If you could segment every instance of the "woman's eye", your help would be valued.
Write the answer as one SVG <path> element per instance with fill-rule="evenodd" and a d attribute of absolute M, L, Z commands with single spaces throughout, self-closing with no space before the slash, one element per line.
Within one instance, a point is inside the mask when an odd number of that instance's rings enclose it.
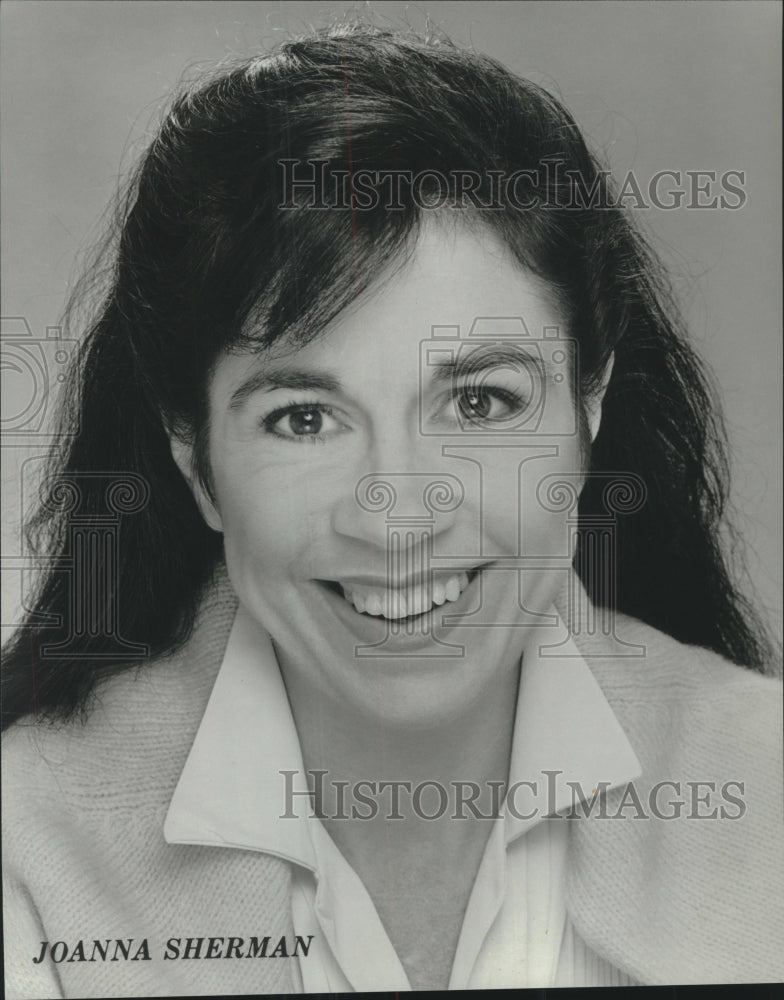
<path fill-rule="evenodd" d="M 459 418 L 463 421 L 468 421 L 475 424 L 491 424 L 495 422 L 502 422 L 520 413 L 525 405 L 525 400 L 518 394 L 510 390 L 497 387 L 477 386 L 466 386 L 457 390 L 455 401 Z"/>
<path fill-rule="evenodd" d="M 266 431 L 277 436 L 292 439 L 320 439 L 344 429 L 330 408 L 320 405 L 293 404 L 284 408 L 276 410 L 264 419 L 263 424 Z"/>

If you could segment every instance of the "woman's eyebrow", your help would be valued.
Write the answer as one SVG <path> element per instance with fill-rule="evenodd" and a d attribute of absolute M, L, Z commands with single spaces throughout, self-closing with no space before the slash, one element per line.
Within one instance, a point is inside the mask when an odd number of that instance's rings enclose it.
<path fill-rule="evenodd" d="M 519 344 L 490 345 L 469 345 L 475 349 L 462 352 L 448 351 L 448 355 L 442 359 L 429 360 L 429 365 L 432 369 L 432 379 L 436 382 L 450 382 L 454 379 L 492 370 L 496 368 L 502 369 L 521 364 L 527 366 L 534 365 L 543 374 L 550 369 L 550 365 L 536 345 L 531 349 L 526 350 L 525 345 Z"/>
<path fill-rule="evenodd" d="M 290 370 L 272 371 L 254 371 L 234 390 L 229 401 L 229 410 L 238 410 L 252 394 L 260 390 L 270 391 L 282 388 L 293 390 L 317 390 L 329 392 L 338 392 L 341 385 L 339 378 L 331 372 L 315 370 L 305 371 Z"/>

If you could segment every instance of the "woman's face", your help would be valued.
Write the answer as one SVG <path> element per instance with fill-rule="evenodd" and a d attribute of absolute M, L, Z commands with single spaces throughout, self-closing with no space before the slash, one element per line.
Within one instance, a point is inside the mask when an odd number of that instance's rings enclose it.
<path fill-rule="evenodd" d="M 242 603 L 273 637 L 285 675 L 351 712 L 416 724 L 466 712 L 497 674 L 516 669 L 536 614 L 547 609 L 570 564 L 571 546 L 564 515 L 545 508 L 548 477 L 580 474 L 581 459 L 565 318 L 545 285 L 520 268 L 493 236 L 433 223 L 424 228 L 411 261 L 337 317 L 324 333 L 306 346 L 220 359 L 211 382 L 209 455 L 216 503 L 198 497 L 209 523 L 223 532 L 228 572 Z M 374 478 L 388 484 L 374 490 Z"/>

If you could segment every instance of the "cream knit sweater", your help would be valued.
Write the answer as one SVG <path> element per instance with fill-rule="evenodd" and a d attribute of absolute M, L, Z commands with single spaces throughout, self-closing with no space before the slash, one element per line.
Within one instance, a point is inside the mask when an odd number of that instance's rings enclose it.
<path fill-rule="evenodd" d="M 205 958 L 206 939 L 199 959 L 164 959 L 166 940 L 193 938 L 221 938 L 223 955 L 227 937 L 269 939 L 269 955 L 284 937 L 288 951 L 294 942 L 290 916 L 290 872 L 286 862 L 255 852 L 165 844 L 162 822 L 208 699 L 233 620 L 237 602 L 222 571 L 204 601 L 192 638 L 178 654 L 113 677 L 100 687 L 88 722 L 51 726 L 20 722 L 4 737 L 4 923 L 6 983 L 8 998 L 233 995 L 297 991 L 297 959 L 279 957 Z M 594 969 L 608 962 L 639 983 L 779 981 L 784 977 L 781 940 L 784 912 L 784 826 L 781 777 L 782 695 L 780 682 L 745 671 L 704 650 L 683 645 L 639 622 L 621 617 L 622 639 L 646 646 L 645 658 L 623 658 L 602 637 L 575 638 L 633 745 L 644 771 L 634 786 L 643 804 L 657 781 L 679 781 L 688 802 L 688 782 L 743 782 L 743 817 L 694 819 L 690 806 L 677 819 L 634 818 L 634 806 L 621 818 L 571 821 L 567 906 L 576 935 L 570 945 L 577 981 L 589 985 Z M 72 961 L 34 963 L 44 942 L 65 942 Z M 615 815 L 623 793 L 609 792 L 606 812 Z M 106 961 L 94 950 L 93 941 L 111 941 Z M 721 801 L 715 796 L 695 811 L 708 813 Z M 124 941 L 131 958 L 125 959 L 114 939 Z"/>

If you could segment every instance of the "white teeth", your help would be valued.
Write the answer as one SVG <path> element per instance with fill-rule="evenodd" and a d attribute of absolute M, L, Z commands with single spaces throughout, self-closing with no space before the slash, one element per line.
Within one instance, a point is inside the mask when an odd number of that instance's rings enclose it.
<path fill-rule="evenodd" d="M 432 590 L 429 594 L 426 588 L 416 586 L 403 591 L 389 588 L 373 588 L 352 584 L 343 585 L 344 598 L 355 607 L 357 612 L 394 620 L 421 614 L 429 610 L 435 605 L 456 601 L 469 582 L 468 574 L 462 571 L 443 579 L 432 581 Z"/>
<path fill-rule="evenodd" d="M 404 594 L 393 592 L 389 596 L 388 605 L 389 614 L 385 617 L 400 618 L 407 617 L 407 601 Z"/>
<path fill-rule="evenodd" d="M 424 589 L 420 588 L 416 588 L 413 592 L 409 594 L 408 601 L 408 614 L 413 615 L 420 614 L 426 611 L 431 607 L 431 603 Z"/>
<path fill-rule="evenodd" d="M 381 614 L 382 608 L 382 598 L 376 593 L 372 593 L 367 597 L 365 610 L 369 615 L 377 616 Z"/>

